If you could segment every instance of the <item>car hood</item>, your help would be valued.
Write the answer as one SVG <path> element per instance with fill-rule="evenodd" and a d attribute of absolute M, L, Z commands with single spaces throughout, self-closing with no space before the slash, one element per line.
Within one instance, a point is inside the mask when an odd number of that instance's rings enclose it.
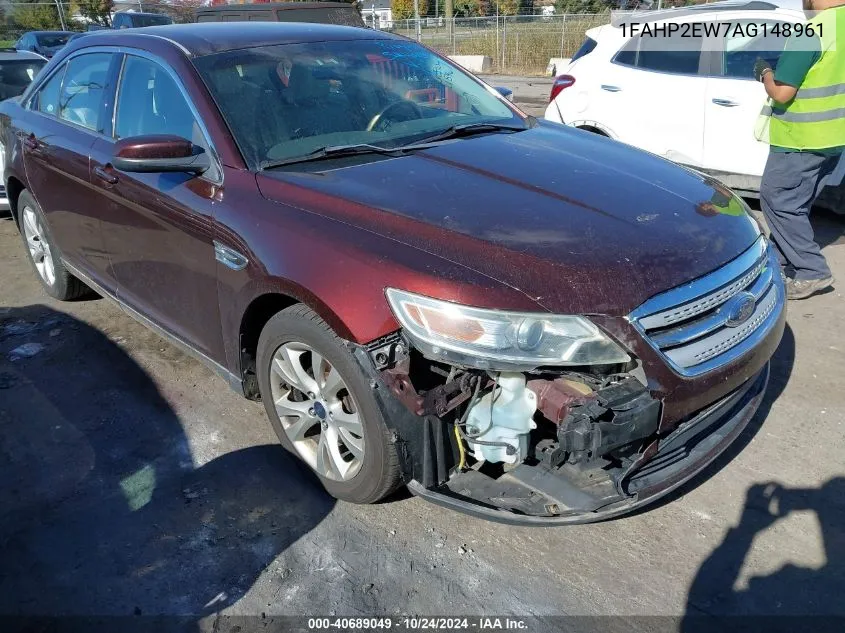
<path fill-rule="evenodd" d="M 258 184 L 265 197 L 335 218 L 458 263 L 523 292 L 549 311 L 570 313 L 624 315 L 650 297 L 719 268 L 750 246 L 760 233 L 756 223 L 745 213 L 741 202 L 716 181 L 629 146 L 579 130 L 543 123 L 530 130 L 511 134 L 493 134 L 449 142 L 399 158 L 356 157 L 345 163 L 311 163 L 259 173 Z"/>

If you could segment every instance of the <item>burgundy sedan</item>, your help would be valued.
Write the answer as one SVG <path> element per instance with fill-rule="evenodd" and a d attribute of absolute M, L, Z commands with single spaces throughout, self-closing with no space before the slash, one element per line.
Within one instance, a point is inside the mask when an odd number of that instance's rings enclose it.
<path fill-rule="evenodd" d="M 619 515 L 670 492 L 702 469 L 735 439 L 757 409 L 767 384 L 769 362 L 784 329 L 784 293 L 776 259 L 740 200 L 706 177 L 611 140 L 528 117 L 495 90 L 416 42 L 373 30 L 315 24 L 221 23 L 154 27 L 81 38 L 60 51 L 21 98 L 0 104 L 0 133 L 5 150 L 4 184 L 34 270 L 49 295 L 68 300 L 95 291 L 195 355 L 247 398 L 261 400 L 283 446 L 304 461 L 333 496 L 355 502 L 375 502 L 403 484 L 433 502 L 495 520 L 547 524 L 581 522 Z"/>

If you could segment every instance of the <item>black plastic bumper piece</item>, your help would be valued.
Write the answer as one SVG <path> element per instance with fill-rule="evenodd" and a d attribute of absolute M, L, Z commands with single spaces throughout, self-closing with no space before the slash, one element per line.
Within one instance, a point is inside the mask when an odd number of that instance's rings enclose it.
<path fill-rule="evenodd" d="M 684 423 L 660 442 L 657 453 L 635 471 L 626 474 L 623 484 L 630 496 L 620 499 L 608 496 L 606 505 L 582 510 L 555 508 L 560 513 L 555 516 L 542 516 L 520 512 L 511 503 L 509 508 L 499 507 L 459 494 L 445 486 L 428 488 L 415 479 L 407 484 L 412 493 L 439 505 L 484 519 L 510 524 L 546 526 L 595 522 L 621 516 L 655 501 L 677 489 L 703 470 L 737 438 L 757 411 L 768 384 L 770 368 L 768 362 L 761 372 L 730 394 Z M 548 498 L 548 471 L 531 480 L 521 477 L 524 483 L 535 488 L 537 494 Z"/>

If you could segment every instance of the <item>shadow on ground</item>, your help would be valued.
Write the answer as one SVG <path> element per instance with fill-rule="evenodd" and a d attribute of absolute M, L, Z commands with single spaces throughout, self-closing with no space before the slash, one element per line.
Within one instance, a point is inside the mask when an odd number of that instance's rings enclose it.
<path fill-rule="evenodd" d="M 835 213 L 828 211 L 815 208 L 811 216 L 812 223 L 814 230 L 816 239 L 822 248 L 832 245 L 845 245 L 845 214 Z"/>
<path fill-rule="evenodd" d="M 748 490 L 744 509 L 738 525 L 729 529 L 724 539 L 700 567 L 689 591 L 686 615 L 682 629 L 683 633 L 696 633 L 708 631 L 765 631 L 771 633 L 809 631 L 814 633 L 841 632 L 845 606 L 842 599 L 842 588 L 845 584 L 845 477 L 835 477 L 818 488 L 800 489 L 785 488 L 775 483 L 756 484 Z M 821 531 L 826 561 L 821 568 L 803 567 L 788 563 L 770 575 L 752 576 L 744 587 L 736 587 L 742 569 L 747 563 L 755 538 L 792 513 L 811 510 L 817 517 Z"/>
<path fill-rule="evenodd" d="M 841 592 L 845 584 L 845 477 L 834 477 L 817 488 L 799 489 L 786 488 L 774 482 L 756 484 L 747 489 L 744 509 L 738 524 L 729 529 L 724 539 L 701 565 L 690 587 L 682 632 L 691 633 L 718 630 L 722 631 L 813 632 L 841 631 L 845 607 Z M 815 514 L 822 534 L 826 563 L 819 569 L 786 564 L 770 575 L 752 577 L 744 587 L 738 586 L 741 570 L 748 564 L 755 538 L 791 514 L 808 510 Z M 765 420 L 771 406 L 783 390 L 791 372 L 795 350 L 793 332 L 787 325 L 782 344 L 773 358 L 770 386 L 760 410 L 742 437 L 715 466 L 720 467 L 747 444 Z M 809 449 L 806 459 L 813 459 Z"/>
<path fill-rule="evenodd" d="M 177 614 L 199 616 L 213 613 L 237 601 L 283 550 L 317 525 L 334 505 L 313 477 L 273 444 L 231 452 L 196 468 L 181 424 L 148 375 L 123 350 L 87 324 L 41 305 L 0 312 L 0 499 L 0 615 L 126 615 Z M 23 342 L 43 346 L 34 356 L 10 360 L 10 354 L 20 356 Z"/>

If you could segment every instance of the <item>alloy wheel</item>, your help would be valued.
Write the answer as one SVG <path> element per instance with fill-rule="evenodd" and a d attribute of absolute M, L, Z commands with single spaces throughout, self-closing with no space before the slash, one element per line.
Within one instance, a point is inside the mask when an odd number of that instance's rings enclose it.
<path fill-rule="evenodd" d="M 55 279 L 55 270 L 52 253 L 43 226 L 35 212 L 31 207 L 25 206 L 22 213 L 24 233 L 31 257 L 39 274 L 47 285 L 53 286 Z"/>
<path fill-rule="evenodd" d="M 320 475 L 330 480 L 349 481 L 360 471 L 365 455 L 365 447 L 363 423 L 349 388 L 337 369 L 330 364 L 321 354 L 308 345 L 300 342 L 289 342 L 281 345 L 274 353 L 271 366 L 271 389 L 274 406 L 286 434 L 301 458 Z"/>

